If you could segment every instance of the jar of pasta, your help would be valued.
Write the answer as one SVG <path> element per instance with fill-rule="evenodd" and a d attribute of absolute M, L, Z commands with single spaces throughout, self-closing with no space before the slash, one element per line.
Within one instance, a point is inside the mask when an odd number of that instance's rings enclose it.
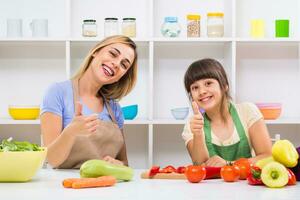
<path fill-rule="evenodd" d="M 217 13 L 207 13 L 207 36 L 210 37 L 223 37 L 224 35 L 224 14 L 220 12 L 215 12 Z"/>
<path fill-rule="evenodd" d="M 189 14 L 188 16 L 187 14 L 187 37 L 200 37 L 200 22 L 201 16 L 199 15 L 193 15 Z"/>
<path fill-rule="evenodd" d="M 82 35 L 85 37 L 96 37 L 97 35 L 97 27 L 96 20 L 92 19 L 85 19 L 84 21 L 83 19 L 82 30 Z"/>
<path fill-rule="evenodd" d="M 135 37 L 136 35 L 136 18 L 123 18 L 122 27 L 122 34 L 129 37 Z"/>

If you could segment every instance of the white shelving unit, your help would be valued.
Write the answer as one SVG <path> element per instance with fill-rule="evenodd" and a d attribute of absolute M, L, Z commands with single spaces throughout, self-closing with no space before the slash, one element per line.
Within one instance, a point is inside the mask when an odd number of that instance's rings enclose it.
<path fill-rule="evenodd" d="M 282 138 L 290 139 L 296 146 L 300 146 L 300 89 L 300 34 L 299 23 L 300 3 L 296 0 L 261 1 L 257 0 L 179 0 L 175 2 L 171 0 L 118 0 L 114 1 L 80 0 L 27 0 L 26 3 L 15 0 L 2 0 L 0 6 L 0 139 L 11 136 L 17 139 L 26 139 L 36 142 L 40 141 L 39 120 L 19 121 L 10 119 L 6 106 L 12 104 L 39 104 L 46 89 L 52 82 L 67 80 L 77 70 L 84 57 L 90 48 L 103 38 L 104 17 L 118 17 L 120 26 L 122 17 L 136 17 L 137 27 L 137 36 L 134 40 L 137 44 L 139 57 L 138 64 L 139 68 L 137 85 L 133 91 L 121 101 L 121 105 L 138 104 L 139 110 L 137 119 L 125 121 L 125 133 L 130 164 L 136 168 L 145 168 L 155 164 L 163 166 L 167 164 L 182 165 L 189 163 L 190 159 L 180 135 L 186 120 L 174 120 L 169 109 L 176 107 L 184 107 L 190 105 L 184 90 L 183 79 L 185 70 L 194 61 L 201 58 L 210 57 L 217 59 L 223 64 L 230 80 L 230 88 L 233 99 L 238 102 L 248 101 L 255 102 L 280 102 L 284 105 L 281 117 L 277 120 L 266 121 L 272 137 L 279 133 Z M 223 11 L 225 15 L 225 35 L 221 38 L 206 38 L 206 12 Z M 182 32 L 178 38 L 163 38 L 160 33 L 160 29 L 164 16 L 177 16 L 182 28 Z M 187 38 L 185 16 L 189 13 L 199 13 L 201 17 L 201 38 Z M 47 18 L 49 25 L 49 38 L 33 38 L 30 33 L 29 22 L 35 18 Z M 23 38 L 6 38 L 6 22 L 8 18 L 23 18 Z M 250 20 L 256 18 L 264 19 L 266 23 L 266 37 L 262 39 L 256 39 L 250 38 Z M 290 19 L 290 38 L 274 38 L 274 21 L 279 18 L 285 18 Z M 93 18 L 97 20 L 98 28 L 98 37 L 92 38 L 85 38 L 81 36 L 82 19 Z"/>

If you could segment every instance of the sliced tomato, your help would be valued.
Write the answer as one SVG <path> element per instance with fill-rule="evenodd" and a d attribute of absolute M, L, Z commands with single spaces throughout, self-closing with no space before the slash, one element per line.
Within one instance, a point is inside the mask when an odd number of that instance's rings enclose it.
<path fill-rule="evenodd" d="M 176 173 L 182 174 L 185 173 L 186 167 L 182 166 L 181 166 L 176 169 Z"/>
<path fill-rule="evenodd" d="M 159 173 L 160 169 L 160 167 L 158 166 L 152 166 L 152 167 L 149 172 L 149 177 L 152 177 L 158 173 Z"/>
<path fill-rule="evenodd" d="M 165 167 L 158 172 L 161 173 L 169 173 L 176 172 L 176 168 L 175 168 L 171 165 L 169 165 Z"/>

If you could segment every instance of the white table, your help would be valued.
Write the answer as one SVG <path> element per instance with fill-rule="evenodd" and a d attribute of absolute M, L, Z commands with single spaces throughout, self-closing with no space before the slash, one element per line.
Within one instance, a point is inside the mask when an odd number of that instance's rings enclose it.
<path fill-rule="evenodd" d="M 42 169 L 31 182 L 23 183 L 0 183 L 0 199 L 6 200 L 19 199 L 17 200 L 29 199 L 31 200 L 40 199 L 44 200 L 79 199 L 89 200 L 94 199 L 100 200 L 123 199 L 159 200 L 190 199 L 200 200 L 217 199 L 223 200 L 246 199 L 252 200 L 265 199 L 263 200 L 285 199 L 294 200 L 299 199 L 300 193 L 300 184 L 279 189 L 272 189 L 262 186 L 249 186 L 246 181 L 241 181 L 233 183 L 224 183 L 221 179 L 211 180 L 205 180 L 196 184 L 189 183 L 185 180 L 148 180 L 139 178 L 142 170 L 135 170 L 135 176 L 133 180 L 129 182 L 125 182 L 117 183 L 115 186 L 103 188 L 75 189 L 67 189 L 62 186 L 62 180 L 68 178 L 79 177 L 79 170 L 64 170 Z"/>

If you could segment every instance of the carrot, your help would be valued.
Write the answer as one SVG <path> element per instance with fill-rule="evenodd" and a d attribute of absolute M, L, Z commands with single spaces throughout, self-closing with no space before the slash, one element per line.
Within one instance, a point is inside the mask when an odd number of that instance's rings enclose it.
<path fill-rule="evenodd" d="M 77 189 L 83 188 L 98 187 L 102 187 L 111 186 L 115 184 L 116 182 L 116 178 L 112 176 L 101 176 L 103 177 L 93 178 L 83 178 L 79 180 L 77 180 L 73 183 L 72 184 L 72 188 Z"/>
<path fill-rule="evenodd" d="M 77 181 L 81 180 L 83 178 L 67 178 L 69 179 L 64 179 L 62 184 L 64 184 L 62 185 L 66 188 L 72 188 L 72 184 Z"/>

